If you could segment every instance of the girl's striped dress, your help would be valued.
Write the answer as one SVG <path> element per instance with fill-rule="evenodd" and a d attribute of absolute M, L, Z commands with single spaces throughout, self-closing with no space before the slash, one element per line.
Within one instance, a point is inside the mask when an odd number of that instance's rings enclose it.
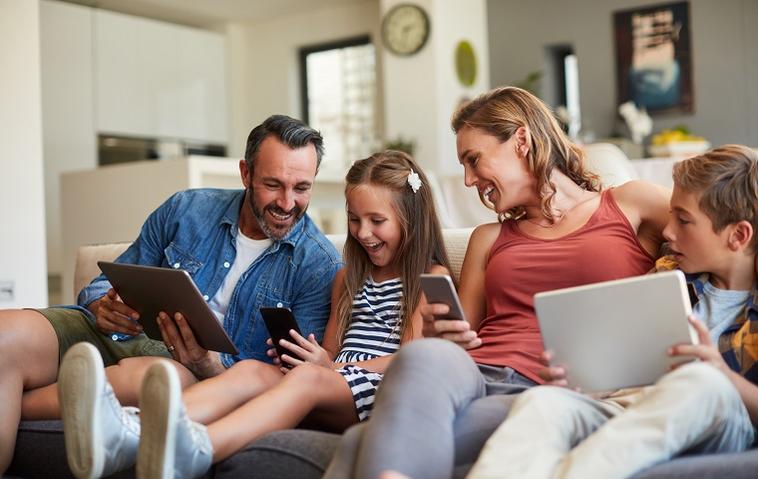
<path fill-rule="evenodd" d="M 398 278 L 377 283 L 370 276 L 354 296 L 350 324 L 343 341 L 342 347 L 334 362 L 344 363 L 363 361 L 391 354 L 397 351 L 400 345 L 400 332 L 402 281 Z M 344 376 L 352 392 L 359 420 L 364 422 L 370 415 L 377 389 L 384 375 L 349 364 L 336 371 Z"/>

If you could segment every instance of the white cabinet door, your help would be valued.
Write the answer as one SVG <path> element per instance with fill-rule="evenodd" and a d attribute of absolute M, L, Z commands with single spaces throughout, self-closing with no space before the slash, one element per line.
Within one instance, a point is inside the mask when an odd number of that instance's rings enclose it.
<path fill-rule="evenodd" d="M 97 98 L 97 124 L 99 132 L 146 137 L 174 138 L 221 143 L 228 142 L 224 37 L 220 34 L 109 12 L 95 11 L 95 59 Z"/>
<path fill-rule="evenodd" d="M 179 91 L 182 102 L 179 121 L 187 137 L 192 138 L 204 138 L 210 141 L 221 143 L 228 143 L 227 118 L 227 105 L 225 76 L 225 43 L 223 37 L 214 33 L 188 29 L 181 32 L 178 55 L 179 61 Z"/>
<path fill-rule="evenodd" d="M 96 123 L 98 132 L 138 136 L 149 136 L 155 129 L 155 122 L 151 113 L 150 100 L 147 90 L 146 80 L 141 69 L 141 61 L 138 57 L 139 21 L 134 18 L 95 9 L 94 42 L 96 105 Z"/>

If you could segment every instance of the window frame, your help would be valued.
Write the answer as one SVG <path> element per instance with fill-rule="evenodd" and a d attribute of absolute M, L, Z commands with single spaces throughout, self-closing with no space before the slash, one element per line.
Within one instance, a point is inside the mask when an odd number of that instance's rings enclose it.
<path fill-rule="evenodd" d="M 373 43 L 370 35 L 366 34 L 340 40 L 327 42 L 303 47 L 299 49 L 300 82 L 301 90 L 301 103 L 302 119 L 306 124 L 310 124 L 309 111 L 308 81 L 307 66 L 307 56 L 313 53 L 317 53 L 325 51 L 365 45 Z"/>

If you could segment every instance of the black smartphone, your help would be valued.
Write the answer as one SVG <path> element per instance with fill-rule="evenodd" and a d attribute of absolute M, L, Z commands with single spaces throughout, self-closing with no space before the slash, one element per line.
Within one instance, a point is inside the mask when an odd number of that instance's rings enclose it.
<path fill-rule="evenodd" d="M 278 342 L 282 339 L 292 342 L 295 342 L 288 331 L 293 330 L 302 335 L 292 312 L 287 308 L 273 308 L 261 307 L 260 311 L 265 324 L 268 330 L 274 346 L 280 358 L 285 354 L 300 359 L 296 354 L 281 346 Z M 282 365 L 288 367 L 293 367 L 289 364 L 282 360 Z"/>
<path fill-rule="evenodd" d="M 453 319 L 458 320 L 465 320 L 465 316 L 452 280 L 448 275 L 432 274 L 422 274 L 420 277 L 420 285 L 426 297 L 427 303 L 443 303 L 449 306 L 450 310 L 445 316 L 437 316 L 437 319 L 442 319 L 449 320 Z"/>

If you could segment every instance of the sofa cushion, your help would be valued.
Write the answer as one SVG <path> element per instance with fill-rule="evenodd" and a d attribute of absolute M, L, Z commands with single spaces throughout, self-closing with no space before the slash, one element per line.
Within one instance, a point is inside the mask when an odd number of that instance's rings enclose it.
<path fill-rule="evenodd" d="M 212 477 L 219 479 L 229 479 L 243 477 L 254 479 L 269 479 L 285 477 L 296 479 L 317 479 L 321 477 L 339 443 L 340 435 L 310 430 L 285 430 L 268 434 L 215 466 Z M 14 458 L 5 478 L 72 478 L 67 466 L 61 425 L 61 421 L 23 421 L 20 426 Z M 636 475 L 634 479 L 681 479 L 693 477 L 708 479 L 712 478 L 749 479 L 755 478 L 758 467 L 758 447 L 745 452 L 729 454 L 686 456 L 655 466 Z M 458 465 L 455 470 L 455 477 L 464 477 L 471 465 Z M 110 476 L 114 479 L 125 479 L 134 477 L 133 469 Z"/>

